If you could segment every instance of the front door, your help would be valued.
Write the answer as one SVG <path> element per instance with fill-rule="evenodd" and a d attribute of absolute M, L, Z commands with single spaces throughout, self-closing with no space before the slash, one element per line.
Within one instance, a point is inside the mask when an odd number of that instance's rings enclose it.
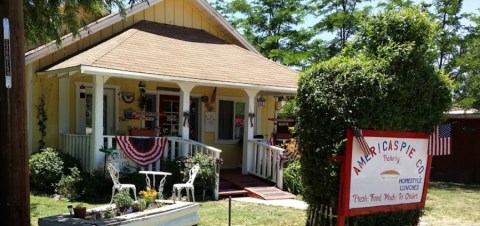
<path fill-rule="evenodd" d="M 161 115 L 159 122 L 159 127 L 163 136 L 179 136 L 179 126 L 183 126 L 183 122 L 179 122 L 180 114 L 180 109 L 179 96 L 167 95 L 160 95 L 159 102 L 159 111 Z M 191 98 L 190 101 L 190 111 L 189 124 L 190 130 L 189 139 L 197 141 L 199 140 L 198 132 L 199 114 L 199 98 Z"/>
<path fill-rule="evenodd" d="M 179 136 L 179 107 L 180 105 L 178 96 L 168 95 L 160 95 L 159 108 L 161 116 L 159 122 L 159 126 L 162 136 Z"/>
<path fill-rule="evenodd" d="M 85 98 L 81 98 L 79 101 L 78 117 L 77 122 L 77 134 L 84 134 L 88 135 L 92 134 L 93 105 L 93 98 L 92 89 L 88 86 L 85 91 Z M 104 91 L 103 117 L 103 135 L 114 135 L 116 130 L 115 121 L 115 89 L 105 88 Z"/>

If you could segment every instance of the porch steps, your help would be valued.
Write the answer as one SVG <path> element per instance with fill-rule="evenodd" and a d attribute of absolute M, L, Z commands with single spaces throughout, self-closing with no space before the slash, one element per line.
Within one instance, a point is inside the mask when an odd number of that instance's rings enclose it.
<path fill-rule="evenodd" d="M 262 199 L 266 200 L 289 199 L 294 199 L 295 195 L 281 190 L 277 188 L 273 185 L 262 180 L 256 177 L 249 175 L 242 175 L 240 171 L 225 170 L 220 173 L 221 180 L 232 184 L 232 187 L 237 187 L 248 192 L 248 196 Z"/>
<path fill-rule="evenodd" d="M 219 186 L 219 196 L 246 196 L 248 195 L 248 191 L 245 190 L 234 186 L 233 184 L 227 181 L 220 181 Z"/>
<path fill-rule="evenodd" d="M 219 196 L 224 196 L 222 197 L 229 196 L 246 196 L 248 195 L 248 191 L 243 189 L 240 190 L 236 189 L 223 189 L 219 191 Z"/>

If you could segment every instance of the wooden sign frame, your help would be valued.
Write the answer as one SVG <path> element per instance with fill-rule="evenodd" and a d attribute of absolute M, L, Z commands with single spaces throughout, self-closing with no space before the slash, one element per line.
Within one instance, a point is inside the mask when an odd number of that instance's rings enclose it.
<path fill-rule="evenodd" d="M 385 212 L 390 212 L 402 210 L 410 210 L 424 208 L 425 206 L 426 197 L 430 174 L 431 166 L 432 156 L 427 154 L 426 161 L 427 160 L 423 184 L 421 201 L 409 203 L 390 205 L 383 205 L 367 207 L 354 208 L 350 208 L 350 196 L 352 176 L 352 161 L 353 143 L 355 138 L 352 130 L 348 129 L 346 133 L 347 139 L 345 150 L 345 158 L 342 158 L 341 164 L 340 181 L 340 187 L 338 203 L 338 218 L 337 225 L 344 226 L 346 217 L 354 216 Z M 365 138 L 372 137 L 392 139 L 398 138 L 399 139 L 409 138 L 418 139 L 426 139 L 428 142 L 428 134 L 423 134 L 408 132 L 379 131 L 369 130 L 362 130 L 362 133 Z M 424 151 L 427 153 L 427 150 L 421 150 Z"/>

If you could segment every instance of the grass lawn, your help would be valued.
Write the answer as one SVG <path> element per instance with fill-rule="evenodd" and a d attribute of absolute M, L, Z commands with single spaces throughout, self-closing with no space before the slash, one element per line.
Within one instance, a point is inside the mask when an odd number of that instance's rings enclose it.
<path fill-rule="evenodd" d="M 430 226 L 444 226 L 457 225 L 480 226 L 480 185 L 468 185 L 437 182 L 432 182 L 427 195 L 426 210 L 426 215 L 420 220 Z M 232 225 L 305 225 L 306 219 L 306 211 L 289 208 L 270 206 L 265 205 L 232 201 Z M 67 206 L 69 202 L 55 200 L 45 197 L 30 195 L 31 217 L 32 226 L 37 226 L 37 222 L 39 217 L 54 215 L 68 212 Z M 200 206 L 199 214 L 201 220 L 199 225 L 228 225 L 228 200 L 217 201 L 199 202 Z M 103 204 L 86 204 L 87 208 L 99 206 Z"/>
<path fill-rule="evenodd" d="M 480 226 L 480 185 L 468 185 L 451 183 L 437 182 L 431 182 L 427 196 L 425 216 L 420 220 L 426 223 L 430 226 L 448 226 L 452 225 L 471 226 Z"/>
<path fill-rule="evenodd" d="M 73 203 L 65 201 L 57 200 L 47 197 L 42 196 L 30 195 L 30 216 L 31 214 L 30 220 L 32 226 L 38 226 L 38 218 L 65 213 L 68 213 L 67 205 L 71 205 L 75 206 L 78 202 L 73 202 Z M 85 207 L 90 208 L 100 206 L 103 204 L 85 204 Z"/>
<path fill-rule="evenodd" d="M 232 202 L 231 225 L 274 225 L 278 226 L 285 225 L 291 226 L 298 225 L 305 225 L 306 221 L 306 211 L 297 209 L 282 207 L 233 201 Z M 209 226 L 210 225 L 228 225 L 228 200 L 222 200 L 218 201 L 212 201 L 201 203 L 199 213 L 201 221 L 199 225 Z"/>

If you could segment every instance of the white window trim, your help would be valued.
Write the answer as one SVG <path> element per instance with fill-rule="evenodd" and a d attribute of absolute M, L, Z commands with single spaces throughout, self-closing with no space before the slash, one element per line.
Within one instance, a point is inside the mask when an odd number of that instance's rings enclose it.
<path fill-rule="evenodd" d="M 217 122 L 215 126 L 215 144 L 237 144 L 239 141 L 239 139 L 226 140 L 220 139 L 218 138 L 219 114 L 219 104 L 220 100 L 231 101 L 237 102 L 241 102 L 245 104 L 246 106 L 247 102 L 247 98 L 243 97 L 220 96 L 217 96 L 215 105 L 216 107 L 216 116 L 215 116 L 217 120 L 215 121 Z"/>
<path fill-rule="evenodd" d="M 80 114 L 80 86 L 83 85 L 86 87 L 93 88 L 93 83 L 87 83 L 79 81 L 75 81 L 74 83 L 75 87 L 75 98 L 76 126 L 76 133 L 80 124 L 81 124 L 80 119 L 81 121 Z M 115 110 L 114 108 L 115 124 L 115 130 L 119 130 L 119 103 L 118 98 L 114 98 L 114 102 Z M 120 88 L 120 85 L 117 85 L 105 84 L 103 89 L 114 89 L 115 95 L 118 96 Z"/>

